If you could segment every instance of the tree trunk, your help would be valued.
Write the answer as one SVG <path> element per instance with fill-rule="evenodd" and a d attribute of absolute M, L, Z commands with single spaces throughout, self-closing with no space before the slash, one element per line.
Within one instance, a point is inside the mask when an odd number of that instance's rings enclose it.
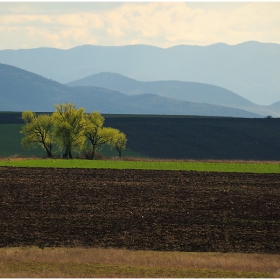
<path fill-rule="evenodd" d="M 71 152 L 67 152 L 63 154 L 63 158 L 68 159 L 68 158 L 71 159 L 73 158 Z"/>
<path fill-rule="evenodd" d="M 67 157 L 72 158 L 71 152 L 70 152 L 68 148 L 66 148 L 64 155 L 63 153 L 63 158 L 66 159 L 67 159 L 69 158 Z"/>
<path fill-rule="evenodd" d="M 52 158 L 53 157 L 51 151 L 50 150 L 46 150 L 47 152 L 47 156 L 48 158 Z"/>
<path fill-rule="evenodd" d="M 44 143 L 43 144 L 43 145 L 47 153 L 47 157 L 50 158 L 52 158 L 52 154 L 51 149 L 52 149 L 52 145 L 48 146 Z"/>
<path fill-rule="evenodd" d="M 92 150 L 90 158 L 92 161 L 94 158 L 95 152 L 95 148 L 93 144 L 92 146 Z"/>

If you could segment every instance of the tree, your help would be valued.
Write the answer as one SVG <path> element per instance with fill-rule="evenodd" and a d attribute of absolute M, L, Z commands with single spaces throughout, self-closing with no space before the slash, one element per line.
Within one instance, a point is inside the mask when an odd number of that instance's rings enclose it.
<path fill-rule="evenodd" d="M 110 142 L 111 146 L 113 146 L 118 152 L 120 158 L 121 156 L 122 151 L 126 149 L 126 145 L 127 141 L 126 135 L 118 130 L 119 129 L 114 129 L 113 137 L 112 138 Z"/>
<path fill-rule="evenodd" d="M 38 116 L 34 113 L 28 110 L 22 113 L 22 118 L 25 123 L 25 125 L 20 132 L 25 135 L 21 142 L 24 147 L 28 148 L 33 145 L 38 145 L 42 147 L 46 150 L 47 157 L 52 157 L 52 153 L 53 143 L 51 137 L 51 131 L 53 126 L 52 124 L 52 120 L 51 116 L 44 114 Z"/>
<path fill-rule="evenodd" d="M 113 129 L 108 127 L 103 127 L 104 121 L 104 117 L 98 112 L 96 111 L 87 115 L 86 116 L 86 122 L 85 135 L 89 142 L 91 147 L 91 151 L 89 155 L 86 156 L 90 159 L 94 159 L 94 157 L 96 150 L 100 149 L 104 144 L 109 143 L 113 136 Z"/>
<path fill-rule="evenodd" d="M 81 150 L 85 142 L 86 138 L 84 134 L 85 130 L 85 126 L 86 124 L 84 114 L 84 108 L 76 109 L 75 105 L 71 103 L 63 104 L 53 105 L 56 109 L 52 116 L 54 123 L 54 135 L 60 147 L 65 148 L 65 153 L 63 154 L 63 158 L 72 158 L 72 151 L 74 150 L 78 151 Z"/>
<path fill-rule="evenodd" d="M 93 160 L 96 150 L 100 149 L 104 144 L 108 144 L 117 149 L 121 158 L 121 153 L 125 148 L 127 140 L 125 135 L 118 130 L 110 127 L 103 127 L 105 119 L 98 111 L 85 115 L 84 108 L 77 109 L 73 103 L 65 103 L 54 105 L 54 106 L 56 110 L 51 116 L 47 115 L 40 115 L 37 117 L 34 112 L 29 111 L 23 112 L 22 117 L 26 123 L 21 132 L 25 134 L 25 136 L 22 140 L 22 145 L 28 147 L 33 144 L 38 144 L 45 148 L 48 157 L 52 157 L 53 140 L 52 136 L 59 148 L 65 149 L 65 153 L 63 154 L 63 158 L 72 158 L 72 150 L 80 151 L 84 149 L 86 150 L 86 156 Z M 90 152 L 87 154 L 86 146 L 87 142 L 90 147 Z"/>

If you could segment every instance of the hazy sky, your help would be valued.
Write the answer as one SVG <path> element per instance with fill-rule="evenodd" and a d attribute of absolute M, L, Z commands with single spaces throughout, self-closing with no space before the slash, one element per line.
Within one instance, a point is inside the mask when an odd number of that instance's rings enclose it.
<path fill-rule="evenodd" d="M 46 47 L 52 47 L 66 49 L 85 44 L 92 44 L 106 46 L 119 46 L 131 44 L 147 44 L 164 48 L 180 44 L 203 45 L 201 46 L 222 42 L 232 45 L 251 40 L 276 43 L 280 44 L 280 2 L 165 2 L 0 2 L 0 49 L 12 49 Z"/>

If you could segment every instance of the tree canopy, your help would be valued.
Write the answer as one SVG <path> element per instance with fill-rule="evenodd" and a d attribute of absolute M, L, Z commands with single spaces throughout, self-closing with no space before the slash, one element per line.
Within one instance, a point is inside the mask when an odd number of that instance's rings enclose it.
<path fill-rule="evenodd" d="M 126 147 L 127 139 L 125 134 L 116 129 L 115 128 L 115 132 L 113 137 L 111 141 L 111 145 L 118 151 L 119 157 L 121 157 L 122 151 L 126 149 Z"/>
<path fill-rule="evenodd" d="M 51 138 L 51 131 L 53 127 L 53 124 L 51 116 L 44 114 L 38 116 L 34 113 L 28 110 L 22 113 L 22 118 L 26 124 L 21 131 L 24 135 L 21 142 L 24 147 L 28 148 L 33 145 L 39 145 L 45 149 L 48 157 L 52 157 L 53 142 Z"/>
<path fill-rule="evenodd" d="M 86 153 L 88 159 L 93 159 L 97 150 L 102 148 L 103 145 L 107 144 L 117 149 L 120 157 L 122 152 L 125 149 L 127 140 L 125 134 L 116 129 L 109 127 L 103 127 L 105 119 L 98 111 L 86 114 L 84 108 L 77 108 L 73 103 L 54 104 L 55 112 L 51 115 L 42 114 L 38 116 L 29 110 L 22 113 L 22 119 L 26 122 L 21 132 L 26 136 L 22 140 L 23 147 L 28 147 L 38 144 L 46 150 L 48 157 L 52 157 L 52 149 L 55 144 L 58 149 L 64 149 L 63 158 L 72 158 L 72 151 L 91 151 Z"/>
<path fill-rule="evenodd" d="M 57 143 L 61 148 L 65 148 L 65 152 L 63 155 L 64 158 L 72 158 L 72 150 L 80 151 L 82 148 L 86 139 L 84 134 L 85 132 L 85 125 L 84 108 L 76 109 L 75 105 L 71 103 L 55 105 L 54 106 L 56 109 L 52 116 L 54 124 L 54 135 Z"/>

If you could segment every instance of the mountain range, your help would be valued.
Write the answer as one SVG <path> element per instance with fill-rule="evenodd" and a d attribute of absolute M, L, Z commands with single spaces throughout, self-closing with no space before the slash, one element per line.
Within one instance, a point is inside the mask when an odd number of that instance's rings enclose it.
<path fill-rule="evenodd" d="M 0 63 L 11 65 L 37 74 L 61 83 L 68 83 L 101 72 L 113 72 L 140 81 L 178 81 L 198 83 L 213 85 L 223 88 L 235 93 L 252 102 L 261 105 L 269 105 L 280 101 L 280 44 L 275 44 L 250 41 L 235 45 L 229 45 L 221 43 L 208 46 L 202 46 L 180 45 L 164 49 L 147 45 L 114 46 L 110 47 L 87 45 L 80 46 L 66 50 L 51 48 L 45 48 L 10 50 L 0 50 Z"/>
<path fill-rule="evenodd" d="M 145 93 L 130 95 L 115 90 L 111 90 L 107 88 L 94 86 L 67 86 L 28 71 L 12 66 L 4 64 L 0 64 L 0 111 L 21 111 L 30 110 L 40 112 L 50 112 L 54 110 L 52 104 L 71 102 L 80 107 L 84 107 L 87 112 L 96 110 L 104 114 L 147 114 L 170 115 L 186 115 L 219 116 L 246 117 L 252 118 L 263 116 L 240 109 L 211 104 L 185 101 L 163 96 L 153 93 Z M 227 91 L 225 93 L 236 98 L 237 102 L 251 103 L 242 98 Z M 200 84 L 196 84 L 197 94 L 202 91 L 207 85 L 202 85 L 200 90 Z M 113 75 L 114 77 L 127 78 L 117 75 Z M 112 76 L 110 72 L 107 76 Z M 172 88 L 172 82 L 170 84 Z"/>
<path fill-rule="evenodd" d="M 277 103 L 270 106 L 265 106 L 257 105 L 242 97 L 235 93 L 220 87 L 206 84 L 190 82 L 174 81 L 161 81 L 143 82 L 132 79 L 119 74 L 103 72 L 103 73 L 96 74 L 68 83 L 69 86 L 95 86 L 105 88 L 112 90 L 116 90 L 129 95 L 135 95 L 151 93 L 167 97 L 190 102 L 203 103 L 241 109 L 250 112 L 265 116 L 269 115 L 278 117 L 280 112 L 280 107 Z"/>

